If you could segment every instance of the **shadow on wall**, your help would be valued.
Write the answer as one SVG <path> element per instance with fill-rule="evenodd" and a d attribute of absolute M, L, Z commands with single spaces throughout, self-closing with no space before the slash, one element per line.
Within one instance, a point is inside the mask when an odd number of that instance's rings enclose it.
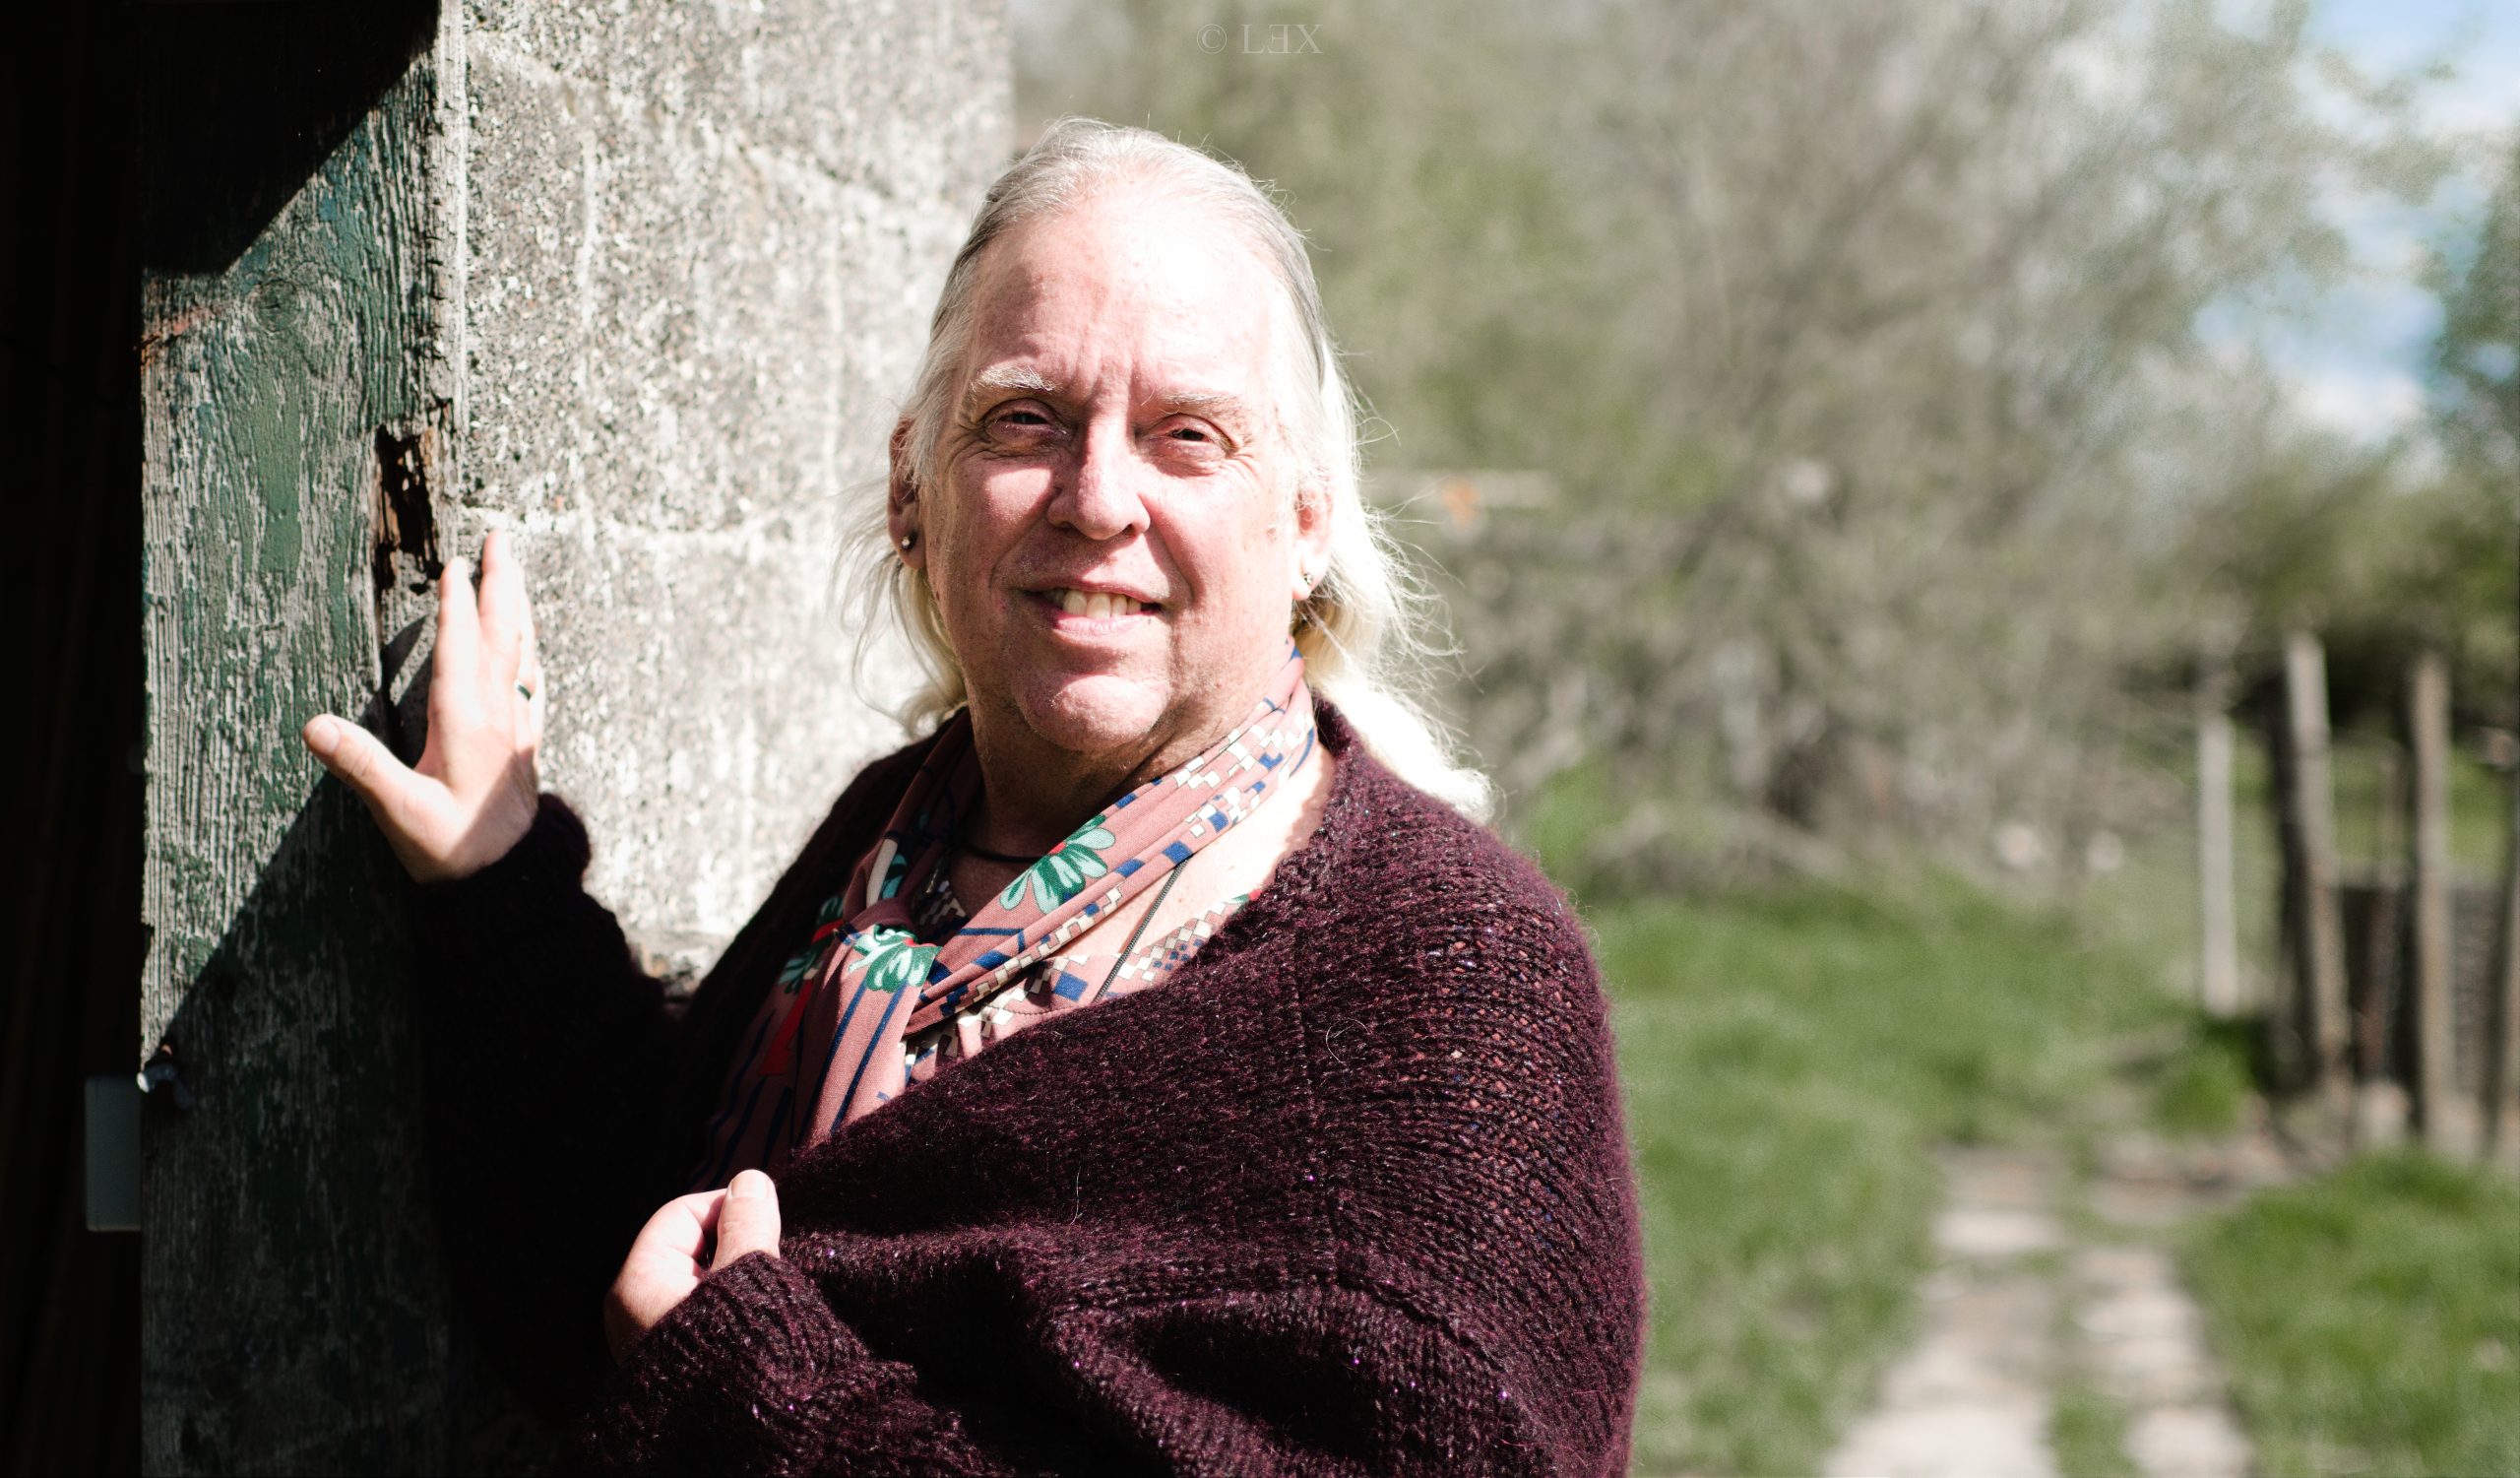
<path fill-rule="evenodd" d="M 404 950 L 397 870 L 355 799 L 329 778 L 317 784 L 266 866 L 228 934 L 196 973 L 165 1035 L 182 1090 L 152 1093 L 144 1121 L 148 1234 L 154 1242 L 144 1288 L 145 1425 L 154 1463 L 173 1454 L 186 1471 L 245 1470 L 303 1445 L 305 1416 L 269 1398 L 274 1390 L 319 1395 L 334 1408 L 322 1462 L 348 1471 L 443 1466 L 435 1404 L 445 1335 L 436 1306 L 410 1297 L 438 1283 L 418 1162 L 418 1074 L 405 980 L 379 966 Z"/>
<path fill-rule="evenodd" d="M 148 82 L 143 113 L 155 124 L 142 143 L 153 164 L 141 214 L 143 265 L 154 275 L 222 272 L 252 247 L 268 225 L 427 47 L 437 25 L 437 4 L 405 0 L 351 6 L 325 0 L 289 0 L 249 6 L 159 6 L 140 13 Z"/>
<path fill-rule="evenodd" d="M 407 920 L 410 884 L 356 796 L 327 776 L 309 792 L 223 938 L 197 972 L 163 1037 L 182 1090 L 152 1093 L 144 1117 L 148 1230 L 162 1242 L 146 1262 L 143 1435 L 155 1468 L 199 1472 L 249 1471 L 286 1462 L 352 1472 L 546 1469 L 558 1458 L 557 1436 L 519 1408 L 449 1311 L 440 1236 L 424 1164 L 421 1070 Z M 392 642 L 384 681 L 361 720 L 415 759 L 428 688 L 423 666 L 398 704 L 389 695 L 420 633 L 415 622 Z"/>

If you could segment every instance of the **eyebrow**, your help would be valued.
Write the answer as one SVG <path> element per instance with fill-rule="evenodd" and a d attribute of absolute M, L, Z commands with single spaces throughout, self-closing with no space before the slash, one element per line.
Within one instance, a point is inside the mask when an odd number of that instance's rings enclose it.
<path fill-rule="evenodd" d="M 1030 394 L 1072 404 L 1077 398 L 1065 384 L 1031 366 L 991 366 L 974 374 L 963 398 L 966 415 L 976 411 L 981 401 L 998 394 Z M 1252 407 L 1244 399 L 1229 392 L 1186 389 L 1159 396 L 1158 403 L 1170 412 L 1192 412 L 1225 418 L 1257 419 Z"/>
<path fill-rule="evenodd" d="M 963 399 L 966 411 L 976 408 L 977 402 L 992 394 L 1037 394 L 1055 399 L 1064 399 L 1062 386 L 1038 370 L 1023 366 L 994 366 L 976 373 L 970 381 Z"/>

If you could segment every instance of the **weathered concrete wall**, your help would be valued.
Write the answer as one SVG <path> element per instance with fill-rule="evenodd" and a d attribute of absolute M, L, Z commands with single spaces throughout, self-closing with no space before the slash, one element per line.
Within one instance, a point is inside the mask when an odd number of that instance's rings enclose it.
<path fill-rule="evenodd" d="M 355 803 L 302 755 L 293 732 L 314 711 L 361 713 L 415 753 L 407 688 L 424 661 L 428 570 L 495 526 L 517 531 L 540 619 L 553 709 L 544 780 L 580 804 L 598 841 L 596 884 L 643 944 L 697 965 L 738 926 L 841 783 L 898 731 L 856 693 L 832 555 L 848 497 L 876 495 L 882 441 L 953 245 L 1009 137 L 1005 33 L 995 6 L 448 4 L 379 11 L 305 3 L 155 12 L 145 130 L 149 753 L 142 1051 L 170 1043 L 183 1084 L 152 1098 L 144 1162 L 146 1458 L 178 1471 L 448 1469 L 521 1451 L 447 1318 L 416 1143 L 416 1086 L 397 873 Z"/>
<path fill-rule="evenodd" d="M 522 530 L 551 678 L 545 783 L 580 805 L 598 842 L 595 885 L 661 953 L 703 953 L 737 929 L 838 787 L 900 732 L 851 689 L 847 614 L 833 599 L 834 552 L 845 501 L 880 495 L 881 452 L 952 250 L 1007 146 L 1011 96 L 1002 26 L 992 5 L 573 7 L 472 0 L 466 39 L 469 116 L 461 542 L 491 522 Z"/>

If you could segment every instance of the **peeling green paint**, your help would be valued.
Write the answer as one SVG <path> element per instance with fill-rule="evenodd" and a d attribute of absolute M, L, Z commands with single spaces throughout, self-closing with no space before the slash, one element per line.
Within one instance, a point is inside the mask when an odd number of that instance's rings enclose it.
<path fill-rule="evenodd" d="M 418 1092 L 399 873 L 357 803 L 319 774 L 295 737 L 305 718 L 325 709 L 357 712 L 377 666 L 367 460 L 380 419 L 417 417 L 435 402 L 425 305 L 439 221 L 426 169 L 437 80 L 426 50 L 376 96 L 228 259 L 153 272 L 144 289 L 151 355 L 144 375 L 149 803 L 144 917 L 156 932 L 144 994 L 144 1055 L 162 1031 L 195 1103 L 189 1114 L 153 1100 L 144 1149 L 144 1457 L 153 1471 L 404 1470 L 453 1467 L 446 1322 L 419 1155 Z M 370 46 L 346 20 L 327 42 L 279 33 L 304 16 L 223 13 L 215 32 L 235 46 Z M 180 155 L 186 118 L 166 117 L 143 132 Z M 222 57 L 183 55 L 156 64 L 218 69 Z M 282 164 L 296 133 L 273 133 Z M 217 254 L 177 241 L 187 259 Z"/>
<path fill-rule="evenodd" d="M 294 375 L 249 377 L 240 387 L 247 401 L 236 428 L 244 465 L 251 470 L 261 531 L 256 567 L 260 575 L 284 579 L 295 573 L 304 541 L 299 504 L 301 480 L 296 449 L 321 435 L 325 427 L 308 424 L 301 380 Z M 296 346 L 284 343 L 279 357 L 286 367 Z"/>

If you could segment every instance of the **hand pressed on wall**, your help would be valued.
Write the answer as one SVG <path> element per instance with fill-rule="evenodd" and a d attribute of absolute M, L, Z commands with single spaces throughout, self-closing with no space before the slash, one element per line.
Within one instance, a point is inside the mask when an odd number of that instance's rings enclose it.
<path fill-rule="evenodd" d="M 779 1255 L 782 1226 L 775 1185 L 761 1170 L 739 1171 L 726 1189 L 681 1195 L 660 1207 L 641 1231 L 605 1300 L 603 1314 L 607 1343 L 616 1362 L 623 1362 L 636 1341 L 693 1292 L 703 1277 L 753 1252 Z M 702 1257 L 714 1234 L 715 1250 L 704 1267 Z"/>
<path fill-rule="evenodd" d="M 416 769 L 403 764 L 382 741 L 356 724 L 327 713 L 306 724 L 302 739 L 329 771 L 363 799 L 408 872 L 423 883 L 465 877 L 504 856 L 531 828 L 539 805 L 535 757 L 542 735 L 546 704 L 525 579 L 504 533 L 494 531 L 483 541 L 477 601 L 463 560 L 450 560 L 441 578 L 425 747 Z"/>

